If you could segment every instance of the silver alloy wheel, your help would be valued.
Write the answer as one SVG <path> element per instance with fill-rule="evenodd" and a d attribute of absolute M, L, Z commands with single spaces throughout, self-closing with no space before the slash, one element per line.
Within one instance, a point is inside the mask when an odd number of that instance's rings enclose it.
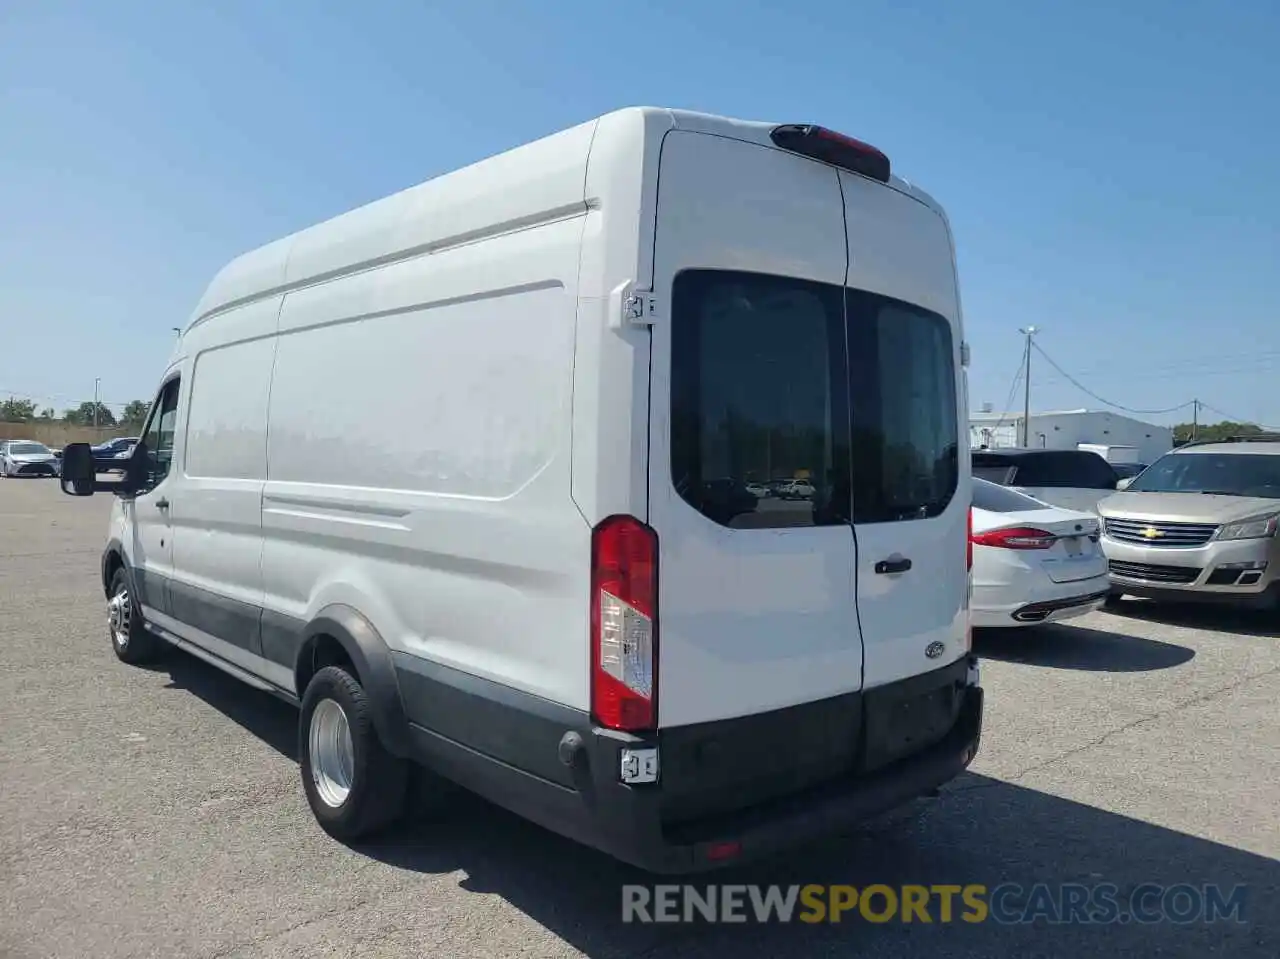
<path fill-rule="evenodd" d="M 122 584 L 108 602 L 108 619 L 113 642 L 122 650 L 128 646 L 131 627 L 131 617 L 132 611 L 130 595 L 127 586 Z"/>
<path fill-rule="evenodd" d="M 325 698 L 320 701 L 312 712 L 309 729 L 309 750 L 312 780 L 322 801 L 332 808 L 337 808 L 345 802 L 350 792 L 354 776 L 354 749 L 347 717 L 341 706 L 333 699 Z"/>

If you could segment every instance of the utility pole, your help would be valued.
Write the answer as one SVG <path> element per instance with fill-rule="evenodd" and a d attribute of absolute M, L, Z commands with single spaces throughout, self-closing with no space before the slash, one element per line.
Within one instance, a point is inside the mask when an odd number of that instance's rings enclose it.
<path fill-rule="evenodd" d="M 1198 413 L 1199 403 L 1198 399 L 1193 399 L 1192 405 L 1193 407 L 1193 414 L 1192 427 L 1190 436 L 1190 440 L 1193 442 L 1197 439 L 1198 425 Z"/>
<path fill-rule="evenodd" d="M 1022 438 L 1021 445 L 1025 448 L 1030 447 L 1030 419 L 1031 361 L 1032 339 L 1039 329 L 1033 326 L 1018 329 L 1025 337 L 1023 379 L 1024 377 L 1024 401 Z"/>
<path fill-rule="evenodd" d="M 99 399 L 100 378 L 95 378 L 94 395 L 93 420 L 93 426 L 95 433 L 98 427 L 99 415 L 99 408 L 100 404 Z"/>

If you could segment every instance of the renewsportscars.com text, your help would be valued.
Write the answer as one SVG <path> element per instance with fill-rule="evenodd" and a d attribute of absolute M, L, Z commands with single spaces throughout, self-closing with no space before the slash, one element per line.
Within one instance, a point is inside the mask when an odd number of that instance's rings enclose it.
<path fill-rule="evenodd" d="M 657 923 L 789 923 L 890 922 L 913 923 L 1088 924 L 1245 922 L 1246 887 L 1238 886 L 1146 883 L 1124 889 L 1110 882 L 1091 885 L 1071 883 L 1025 885 L 1006 883 L 988 887 L 982 884 L 872 885 L 861 887 L 850 885 L 623 885 L 622 890 L 622 918 L 624 922 Z"/>

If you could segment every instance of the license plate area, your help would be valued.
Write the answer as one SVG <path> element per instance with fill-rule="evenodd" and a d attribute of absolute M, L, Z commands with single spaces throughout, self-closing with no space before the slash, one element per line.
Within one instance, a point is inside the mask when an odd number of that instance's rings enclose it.
<path fill-rule="evenodd" d="M 864 696 L 864 744 L 862 765 L 863 771 L 872 771 L 924 749 L 945 737 L 955 723 L 961 701 L 961 695 L 968 667 L 966 658 L 949 667 L 868 691 Z"/>

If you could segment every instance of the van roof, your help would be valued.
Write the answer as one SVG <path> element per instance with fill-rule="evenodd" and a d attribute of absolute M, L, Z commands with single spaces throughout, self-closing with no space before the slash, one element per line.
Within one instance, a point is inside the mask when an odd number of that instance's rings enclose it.
<path fill-rule="evenodd" d="M 631 106 L 442 175 L 307 228 L 234 258 L 214 277 L 191 318 L 188 328 L 235 305 L 390 261 L 436 252 L 485 237 L 582 213 L 603 198 L 586 196 L 586 165 L 593 150 L 606 154 L 622 140 L 657 138 L 671 129 L 692 130 L 774 147 L 768 133 L 779 123 L 740 120 L 696 112 Z M 931 196 L 894 174 L 888 185 L 926 205 L 946 221 L 945 212 Z"/>

